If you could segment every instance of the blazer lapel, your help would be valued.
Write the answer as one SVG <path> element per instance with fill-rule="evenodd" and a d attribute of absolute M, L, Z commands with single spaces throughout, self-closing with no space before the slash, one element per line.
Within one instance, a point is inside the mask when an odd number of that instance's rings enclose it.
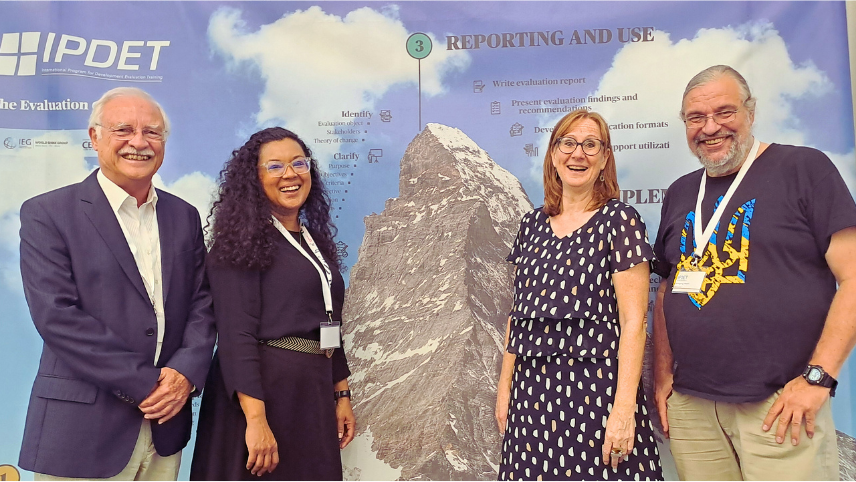
<path fill-rule="evenodd" d="M 173 242 L 176 238 L 176 221 L 173 215 L 174 210 L 169 209 L 169 199 L 160 192 L 158 194 L 157 215 L 161 256 L 161 263 L 164 305 L 166 306 L 167 297 L 169 292 L 172 268 L 176 247 Z"/>
<path fill-rule="evenodd" d="M 120 266 L 136 289 L 144 299 L 149 300 L 141 275 L 116 217 L 107 199 L 96 178 L 97 169 L 81 183 L 81 202 L 84 208 L 84 212 L 106 244 Z"/>

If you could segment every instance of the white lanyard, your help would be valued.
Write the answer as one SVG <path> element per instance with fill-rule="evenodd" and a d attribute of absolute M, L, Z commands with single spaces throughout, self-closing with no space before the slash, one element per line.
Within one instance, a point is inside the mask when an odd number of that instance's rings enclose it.
<path fill-rule="evenodd" d="M 702 203 L 705 193 L 705 186 L 707 177 L 706 170 L 703 171 L 695 210 L 694 231 L 694 238 L 696 246 L 693 255 L 693 266 L 700 259 L 715 228 L 722 216 L 728 203 L 745 176 L 755 159 L 761 143 L 755 138 L 753 146 L 735 178 L 732 182 L 710 220 L 702 233 Z"/>
<path fill-rule="evenodd" d="M 323 267 L 324 271 L 302 247 L 287 230 L 276 217 L 272 216 L 273 224 L 290 243 L 296 249 L 308 260 L 312 263 L 322 279 L 322 289 L 326 312 L 329 320 L 332 321 L 332 314 L 333 310 L 331 293 L 332 279 L 332 274 L 329 267 L 307 229 L 301 223 L 301 235 L 316 257 Z"/>

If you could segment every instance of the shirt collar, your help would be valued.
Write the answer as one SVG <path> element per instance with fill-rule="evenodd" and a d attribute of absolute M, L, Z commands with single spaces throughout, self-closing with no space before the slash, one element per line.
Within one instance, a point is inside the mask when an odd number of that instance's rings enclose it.
<path fill-rule="evenodd" d="M 127 192 L 104 175 L 100 168 L 96 175 L 98 182 L 107 198 L 113 212 L 117 214 L 120 208 L 129 198 L 133 200 L 134 205 L 136 208 L 136 199 L 131 196 Z M 151 185 L 147 196 L 146 203 L 150 203 L 156 208 L 158 197 L 153 185 Z"/>

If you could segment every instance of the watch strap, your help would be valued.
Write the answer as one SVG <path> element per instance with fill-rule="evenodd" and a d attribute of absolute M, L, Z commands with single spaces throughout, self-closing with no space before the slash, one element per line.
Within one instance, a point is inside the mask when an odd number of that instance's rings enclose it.
<path fill-rule="evenodd" d="M 339 398 L 346 397 L 350 400 L 352 398 L 352 394 L 350 390 L 344 390 L 340 391 L 334 391 L 334 400 L 338 400 Z"/>
<path fill-rule="evenodd" d="M 802 374 L 803 377 L 809 384 L 824 387 L 830 389 L 830 396 L 834 398 L 838 382 L 835 378 L 830 375 L 819 365 L 812 365 L 808 364 Z M 813 380 L 809 379 L 809 373 L 814 369 L 820 371 L 821 377 L 817 380 Z"/>

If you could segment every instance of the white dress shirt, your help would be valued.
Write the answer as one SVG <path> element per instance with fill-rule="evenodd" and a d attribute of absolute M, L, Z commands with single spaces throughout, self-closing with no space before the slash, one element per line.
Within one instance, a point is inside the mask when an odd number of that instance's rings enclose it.
<path fill-rule="evenodd" d="M 133 256 L 156 315 L 157 327 L 157 342 L 154 360 L 157 364 L 161 350 L 165 326 L 164 304 L 162 282 L 161 251 L 156 207 L 158 198 L 153 185 L 150 189 L 145 203 L 137 208 L 137 200 L 109 179 L 99 169 L 97 179 L 118 221 Z"/>

